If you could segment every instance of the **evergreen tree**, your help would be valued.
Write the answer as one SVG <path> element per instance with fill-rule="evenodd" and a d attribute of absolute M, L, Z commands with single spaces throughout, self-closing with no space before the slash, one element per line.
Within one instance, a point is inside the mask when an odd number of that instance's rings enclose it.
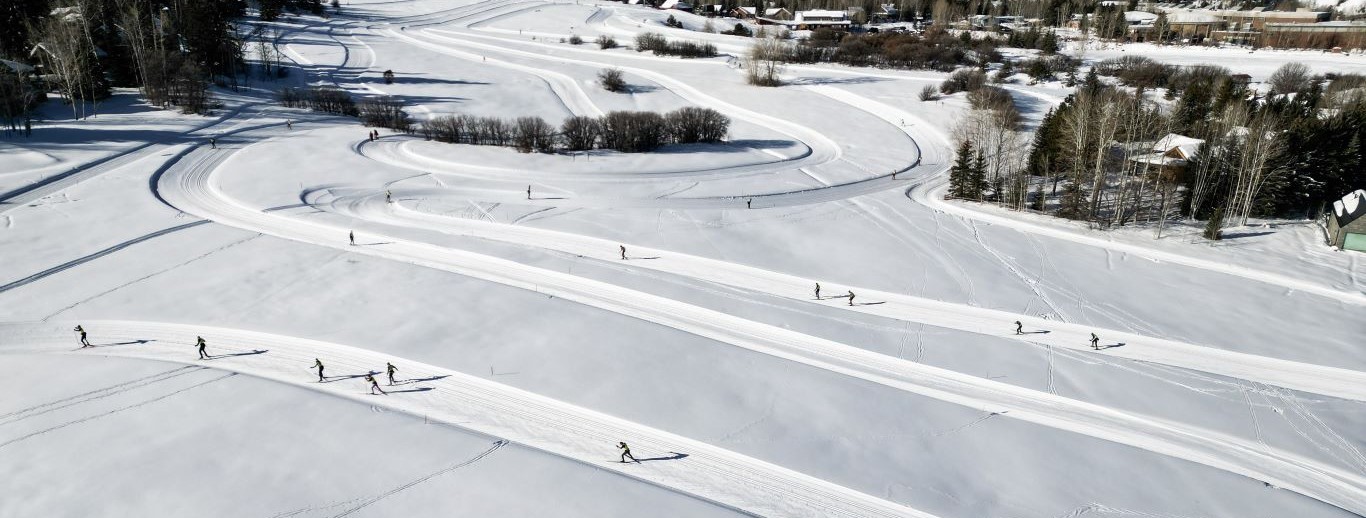
<path fill-rule="evenodd" d="M 1048 30 L 1042 37 L 1037 48 L 1045 54 L 1050 55 L 1057 53 L 1060 49 L 1060 47 L 1056 33 L 1052 30 Z"/>
<path fill-rule="evenodd" d="M 0 7 L 0 58 L 12 59 L 23 62 L 29 62 L 28 55 L 33 43 L 29 28 L 37 26 L 39 20 L 50 12 L 51 8 L 49 0 L 6 0 Z"/>
<path fill-rule="evenodd" d="M 986 178 L 986 158 L 982 151 L 978 148 L 971 167 L 967 184 L 969 191 L 968 196 L 979 201 L 983 201 L 983 196 L 988 187 L 988 182 Z"/>
<path fill-rule="evenodd" d="M 973 148 L 970 141 L 964 141 L 957 151 L 956 160 L 950 171 L 950 179 L 949 198 L 967 199 L 970 191 L 969 184 L 971 180 Z"/>
<path fill-rule="evenodd" d="M 1220 206 L 1214 210 L 1211 216 L 1207 221 L 1206 225 L 1203 232 L 1203 236 L 1207 239 L 1214 240 L 1218 240 L 1222 239 L 1222 227 L 1225 211 L 1224 207 Z"/>

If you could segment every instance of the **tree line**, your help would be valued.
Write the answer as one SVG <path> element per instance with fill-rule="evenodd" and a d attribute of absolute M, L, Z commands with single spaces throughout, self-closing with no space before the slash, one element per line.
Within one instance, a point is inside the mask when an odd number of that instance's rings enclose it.
<path fill-rule="evenodd" d="M 576 116 L 566 118 L 558 128 L 539 117 L 522 117 L 511 119 L 464 114 L 435 117 L 422 123 L 419 131 L 427 139 L 442 142 L 515 147 L 520 152 L 582 151 L 596 149 L 609 149 L 630 153 L 653 151 L 667 144 L 711 143 L 725 140 L 731 119 L 709 108 L 686 107 L 664 114 L 646 111 L 612 111 L 600 117 Z"/>
<path fill-rule="evenodd" d="M 1300 63 L 1286 64 L 1269 79 L 1270 92 L 1261 95 L 1220 66 L 1172 67 L 1142 57 L 1131 56 L 1094 65 L 1075 92 L 1044 117 L 1027 144 L 1003 122 L 974 110 L 957 134 L 961 147 L 950 182 L 950 196 L 997 203 L 1018 210 L 1031 209 L 1108 228 L 1135 222 L 1156 222 L 1158 234 L 1171 219 L 1210 220 L 1212 239 L 1224 225 L 1245 225 L 1250 217 L 1312 217 L 1344 193 L 1366 185 L 1366 157 L 1360 145 L 1366 129 L 1366 77 L 1346 74 L 1316 76 Z M 1172 134 L 1178 135 L 1165 142 L 1185 144 L 1178 156 L 1162 156 L 1171 145 L 1153 149 L 1158 140 Z M 991 167 L 992 160 L 1004 163 L 1002 167 Z"/>
<path fill-rule="evenodd" d="M 0 58 L 37 67 L 33 72 L 18 73 L 10 67 L 0 67 L 0 114 L 10 123 L 27 116 L 50 88 L 57 91 L 71 107 L 74 118 L 94 114 L 99 102 L 109 96 L 111 87 L 138 87 L 150 104 L 166 108 L 177 107 L 186 112 L 202 113 L 214 106 L 208 87 L 213 83 L 236 88 L 247 70 L 243 55 L 248 40 L 261 35 L 258 30 L 249 30 L 242 20 L 247 10 L 247 0 L 186 1 L 182 0 L 7 0 L 0 14 Z M 321 0 L 259 0 L 261 20 L 271 20 L 286 12 L 322 13 Z M 274 64 L 272 75 L 279 69 L 280 56 L 264 38 L 258 43 L 261 62 Z"/>

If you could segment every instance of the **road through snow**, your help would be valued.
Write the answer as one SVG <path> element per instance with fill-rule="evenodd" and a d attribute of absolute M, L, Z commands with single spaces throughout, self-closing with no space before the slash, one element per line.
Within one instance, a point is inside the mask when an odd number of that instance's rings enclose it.
<path fill-rule="evenodd" d="M 900 359 L 619 286 L 493 257 L 385 235 L 383 245 L 347 246 L 346 228 L 250 207 L 218 190 L 214 172 L 237 149 L 199 150 L 174 163 L 158 180 L 159 195 L 178 209 L 227 225 L 296 241 L 415 264 L 542 293 L 659 324 L 743 348 L 933 398 L 1050 427 L 1120 443 L 1233 472 L 1291 490 L 1356 513 L 1366 513 L 1366 477 L 1236 437 L 1173 422 L 1146 417 Z M 945 319 L 958 319 L 948 310 Z"/>

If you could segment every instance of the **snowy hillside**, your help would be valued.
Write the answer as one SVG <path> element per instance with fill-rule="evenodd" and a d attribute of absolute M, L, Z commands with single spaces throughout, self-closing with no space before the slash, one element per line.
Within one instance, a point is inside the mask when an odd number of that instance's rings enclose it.
<path fill-rule="evenodd" d="M 148 106 L 122 89 L 92 119 L 78 120 L 53 100 L 30 138 L 0 139 L 0 390 L 0 517 L 175 516 L 777 517 L 1345 517 L 1366 515 L 1366 258 L 1324 246 L 1319 228 L 1306 222 L 1234 229 L 1217 247 L 1196 238 L 1200 229 L 1178 225 L 1160 242 L 1146 229 L 1100 232 L 1061 220 L 943 199 L 954 151 L 950 130 L 968 109 L 962 94 L 923 102 L 915 94 L 946 73 L 820 65 L 788 66 L 780 89 L 750 86 L 739 64 L 753 38 L 700 32 L 701 18 L 678 14 L 686 29 L 664 27 L 664 12 L 615 2 L 352 0 L 335 17 L 295 16 L 269 23 L 291 75 L 214 92 L 225 105 L 210 116 L 186 116 Z M 310 84 L 399 97 L 417 120 L 453 114 L 562 120 L 623 110 L 714 109 L 732 119 L 724 143 L 668 145 L 654 152 L 520 153 L 511 148 L 442 143 L 382 129 L 376 140 L 355 119 L 281 107 L 272 90 Z M 1242 61 L 1257 82 L 1288 60 L 1320 70 L 1362 71 L 1361 55 L 1127 46 L 1085 51 L 1087 61 L 1137 52 L 1179 64 Z M 630 42 L 643 31 L 714 44 L 721 56 L 690 60 L 635 51 Z M 1070 92 L 1052 83 L 1006 85 L 1032 123 Z M 613 94 L 597 82 L 603 68 L 619 68 L 629 88 Z M 622 47 L 601 50 L 598 36 L 614 37 Z M 620 462 L 624 441 L 637 462 Z"/>

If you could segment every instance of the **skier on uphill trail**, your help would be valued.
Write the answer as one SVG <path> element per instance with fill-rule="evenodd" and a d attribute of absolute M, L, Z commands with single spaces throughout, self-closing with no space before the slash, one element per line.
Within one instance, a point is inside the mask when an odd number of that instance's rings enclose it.
<path fill-rule="evenodd" d="M 627 458 L 629 458 L 634 462 L 639 463 L 640 461 L 635 458 L 632 454 L 628 445 L 624 442 L 619 442 L 618 449 L 622 450 L 620 463 L 625 463 Z"/>
<path fill-rule="evenodd" d="M 371 384 L 371 395 L 375 395 L 377 390 L 380 395 L 387 395 L 387 393 L 381 389 L 373 375 L 367 374 L 364 379 Z"/>
<path fill-rule="evenodd" d="M 79 337 L 79 341 L 82 345 L 82 348 L 92 347 L 87 338 L 87 334 L 81 325 L 78 325 L 72 330 L 77 333 Z"/>

